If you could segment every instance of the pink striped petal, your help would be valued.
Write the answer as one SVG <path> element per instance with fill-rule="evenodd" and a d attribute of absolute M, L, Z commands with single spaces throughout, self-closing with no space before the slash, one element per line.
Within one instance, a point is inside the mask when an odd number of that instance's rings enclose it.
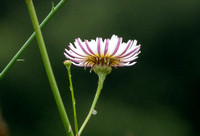
<path fill-rule="evenodd" d="M 83 51 L 85 54 L 90 55 L 84 48 L 80 41 L 80 38 L 77 38 L 76 40 L 78 43 L 80 47 Z"/>
<path fill-rule="evenodd" d="M 69 55 L 74 58 L 82 59 L 83 57 L 80 57 L 74 53 L 71 50 L 69 51 L 66 48 L 65 51 Z M 71 51 L 71 52 L 70 52 Z M 76 56 L 75 56 L 76 55 Z"/>
<path fill-rule="evenodd" d="M 109 39 L 106 39 L 104 52 L 104 55 L 106 55 L 108 51 L 109 41 Z"/>
<path fill-rule="evenodd" d="M 134 41 L 130 40 L 129 41 L 129 42 L 127 46 L 123 52 L 118 56 L 120 56 L 124 55 L 132 43 Z"/>
<path fill-rule="evenodd" d="M 88 44 L 88 41 L 86 39 L 85 42 L 87 48 L 90 53 L 94 55 L 94 53 L 91 49 Z"/>
<path fill-rule="evenodd" d="M 77 50 L 73 46 L 69 46 L 70 50 L 76 54 L 82 57 L 87 57 L 85 55 L 82 55 L 80 53 L 77 53 L 77 51 L 74 51 Z M 74 50 L 75 49 L 75 50 Z"/>
<path fill-rule="evenodd" d="M 69 59 L 74 62 L 79 63 L 83 61 L 84 60 L 80 60 L 70 57 L 68 54 L 64 53 L 65 57 Z"/>
<path fill-rule="evenodd" d="M 120 56 L 121 58 L 124 57 L 128 56 L 133 53 L 139 51 L 140 47 L 140 45 L 138 46 L 131 51 L 127 53 L 122 56 Z"/>
<path fill-rule="evenodd" d="M 97 51 L 100 57 L 101 53 L 101 38 L 97 38 Z"/>
<path fill-rule="evenodd" d="M 118 50 L 122 40 L 121 36 L 118 40 L 118 42 L 113 53 L 109 56 L 111 56 L 115 55 Z"/>

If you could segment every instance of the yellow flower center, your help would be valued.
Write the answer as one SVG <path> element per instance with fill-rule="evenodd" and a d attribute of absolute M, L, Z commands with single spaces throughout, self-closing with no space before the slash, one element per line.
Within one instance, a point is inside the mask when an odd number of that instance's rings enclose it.
<path fill-rule="evenodd" d="M 88 65 L 92 65 L 93 66 L 97 65 L 104 66 L 114 66 L 114 67 L 118 65 L 120 60 L 117 58 L 112 57 L 108 56 L 104 56 L 94 55 L 92 56 L 91 56 L 87 58 L 86 59 L 86 60 L 85 64 Z"/>

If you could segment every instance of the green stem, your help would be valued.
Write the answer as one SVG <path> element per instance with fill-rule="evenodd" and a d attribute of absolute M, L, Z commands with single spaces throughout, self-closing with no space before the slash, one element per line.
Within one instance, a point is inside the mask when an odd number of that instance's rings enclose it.
<path fill-rule="evenodd" d="M 73 88 L 71 76 L 71 68 L 70 67 L 66 68 L 68 69 L 68 74 L 70 85 L 71 94 L 72 100 L 73 109 L 74 117 L 74 122 L 76 135 L 78 135 L 78 124 L 77 119 L 76 108 L 75 104 L 77 103 L 75 101 Z"/>
<path fill-rule="evenodd" d="M 35 37 L 35 31 L 24 44 L 21 48 L 16 54 L 10 61 L 7 65 L 2 71 L 0 74 L 0 80 L 4 77 L 10 68 L 12 67 L 19 57 L 25 50 L 28 47 Z M 57 7 L 52 7 L 52 9 L 45 19 L 44 19 L 40 25 L 40 28 L 44 28 L 42 27 L 45 26 L 53 16 L 60 8 L 66 1 L 67 0 L 62 0 L 55 6 Z"/>
<path fill-rule="evenodd" d="M 103 84 L 107 74 L 105 73 L 97 73 L 99 78 L 99 80 L 97 90 L 92 104 L 89 112 L 87 116 L 80 129 L 78 133 L 79 136 L 80 136 L 82 132 L 89 120 L 92 114 L 92 112 L 93 112 L 98 99 L 101 91 L 103 87 Z"/>
<path fill-rule="evenodd" d="M 26 1 L 30 15 L 34 29 L 35 30 L 36 36 L 40 50 L 43 61 L 46 71 L 48 79 L 50 83 L 51 88 L 56 102 L 58 109 L 64 125 L 67 135 L 72 136 L 74 136 L 73 131 L 71 129 L 71 125 L 70 125 L 68 117 L 64 107 L 64 105 L 61 98 L 56 82 L 54 76 L 49 59 L 45 45 L 41 31 L 39 25 L 38 21 L 34 7 L 32 0 L 26 0 Z"/>

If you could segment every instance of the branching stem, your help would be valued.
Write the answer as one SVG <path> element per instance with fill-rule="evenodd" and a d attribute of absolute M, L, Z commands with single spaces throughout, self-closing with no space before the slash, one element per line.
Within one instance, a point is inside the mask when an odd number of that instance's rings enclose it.
<path fill-rule="evenodd" d="M 38 43 L 41 54 L 45 68 L 50 85 L 56 102 L 58 109 L 64 125 L 66 132 L 68 136 L 74 136 L 67 114 L 65 110 L 64 105 L 62 101 L 62 99 L 59 92 L 55 78 L 53 72 L 50 62 L 45 45 L 41 30 L 39 26 L 39 24 L 35 10 L 32 0 L 26 0 L 26 1 L 28 8 L 31 19 Z"/>
<path fill-rule="evenodd" d="M 16 54 L 10 61 L 7 65 L 2 71 L 0 74 L 0 80 L 4 77 L 11 67 L 12 67 L 19 57 L 25 50 L 30 44 L 33 40 L 35 37 L 35 31 L 24 44 L 21 48 Z M 45 26 L 54 15 L 66 1 L 67 0 L 62 0 L 55 6 L 56 7 L 52 6 L 52 9 L 45 19 L 44 19 L 40 25 L 40 28 L 44 28 L 42 27 Z"/>

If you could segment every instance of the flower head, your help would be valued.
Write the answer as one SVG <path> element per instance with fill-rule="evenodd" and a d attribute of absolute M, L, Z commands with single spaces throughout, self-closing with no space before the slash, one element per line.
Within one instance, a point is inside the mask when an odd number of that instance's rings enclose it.
<path fill-rule="evenodd" d="M 91 67 L 92 69 L 96 67 L 97 66 L 120 67 L 127 66 L 131 66 L 135 64 L 137 62 L 133 61 L 137 58 L 138 58 L 138 54 L 140 53 L 140 45 L 137 45 L 137 41 L 135 40 L 130 40 L 126 43 L 122 41 L 122 37 L 119 37 L 115 35 L 114 35 L 109 39 L 105 39 L 103 42 L 102 38 L 98 37 L 94 40 L 89 41 L 87 40 L 82 41 L 80 38 L 75 39 L 74 45 L 73 46 L 70 42 L 69 49 L 65 49 L 65 53 L 64 54 L 67 59 L 71 60 L 74 65 L 82 67 Z"/>

